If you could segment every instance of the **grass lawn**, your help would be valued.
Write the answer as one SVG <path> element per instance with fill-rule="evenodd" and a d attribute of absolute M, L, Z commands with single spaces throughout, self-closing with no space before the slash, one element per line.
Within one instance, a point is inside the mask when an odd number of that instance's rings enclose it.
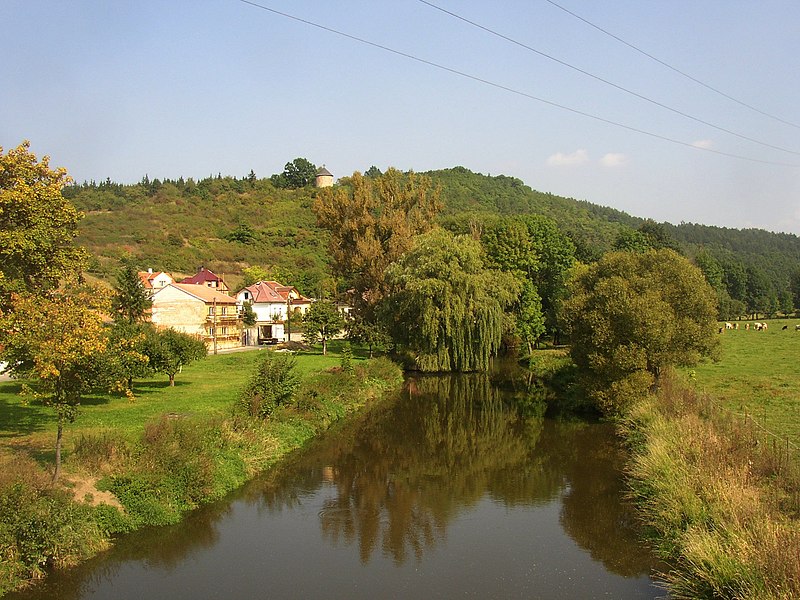
<path fill-rule="evenodd" d="M 697 388 L 715 397 L 727 408 L 738 413 L 748 412 L 763 426 L 781 437 L 787 436 L 793 444 L 800 446 L 800 332 L 795 331 L 795 325 L 800 323 L 798 319 L 777 319 L 769 322 L 768 331 L 744 331 L 742 321 L 739 330 L 727 330 L 719 336 L 721 340 L 721 360 L 717 363 L 708 362 L 694 368 Z M 789 327 L 782 331 L 784 325 Z"/>
<path fill-rule="evenodd" d="M 208 356 L 185 367 L 176 377 L 174 388 L 169 386 L 168 378 L 164 375 L 134 382 L 135 401 L 129 401 L 126 397 L 107 395 L 94 395 L 83 398 L 77 420 L 64 428 L 64 455 L 68 455 L 81 433 L 113 430 L 132 439 L 139 435 L 147 421 L 162 414 L 200 415 L 229 414 L 234 401 L 253 372 L 260 357 L 270 350 L 258 349 Z M 28 403 L 19 394 L 22 385 L 16 381 L 0 381 L 0 452 L 11 450 L 25 450 L 40 461 L 51 462 L 56 432 L 56 419 L 53 411 L 35 401 Z M 329 344 L 329 356 L 322 356 L 321 352 L 297 353 L 297 372 L 301 377 L 339 364 L 339 343 Z M 353 361 L 361 360 L 358 356 L 354 356 Z"/>

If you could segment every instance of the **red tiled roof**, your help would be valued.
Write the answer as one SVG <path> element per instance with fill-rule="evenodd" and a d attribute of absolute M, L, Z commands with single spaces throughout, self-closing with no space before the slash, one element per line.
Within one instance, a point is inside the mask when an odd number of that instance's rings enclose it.
<path fill-rule="evenodd" d="M 137 273 L 145 288 L 149 289 L 153 288 L 152 281 L 156 278 L 163 273 L 169 276 L 169 273 L 158 271 L 159 272 L 141 271 Z"/>
<path fill-rule="evenodd" d="M 298 293 L 295 287 L 289 286 L 285 286 L 275 281 L 261 281 L 245 288 L 250 294 L 254 303 L 284 303 L 288 300 L 290 293 L 294 291 L 299 296 L 291 301 L 295 302 L 305 302 L 309 301 Z"/>
<path fill-rule="evenodd" d="M 190 284 L 204 284 L 210 281 L 220 282 L 224 283 L 223 279 L 204 267 L 200 267 L 202 268 L 193 276 L 182 280 L 181 283 Z"/>

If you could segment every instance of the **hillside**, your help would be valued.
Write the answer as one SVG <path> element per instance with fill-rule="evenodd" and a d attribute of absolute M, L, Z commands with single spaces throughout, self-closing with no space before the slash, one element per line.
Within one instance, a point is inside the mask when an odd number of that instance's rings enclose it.
<path fill-rule="evenodd" d="M 79 241 L 93 256 L 91 270 L 101 277 L 111 277 L 123 259 L 129 259 L 142 268 L 164 269 L 179 274 L 193 272 L 202 265 L 227 276 L 235 287 L 242 269 L 252 265 L 277 266 L 293 275 L 295 285 L 305 294 L 316 295 L 329 277 L 326 231 L 318 229 L 310 206 L 317 191 L 313 188 L 285 189 L 275 187 L 269 179 L 241 179 L 217 176 L 200 180 L 143 181 L 130 186 L 109 182 L 71 186 L 63 192 L 87 215 L 81 223 Z M 494 215 L 537 213 L 551 217 L 575 242 L 579 259 L 591 260 L 611 249 L 621 232 L 641 226 L 645 220 L 620 211 L 531 189 L 516 177 L 480 175 L 462 167 L 424 173 L 442 185 L 443 221 L 457 222 Z M 790 276 L 800 270 L 800 237 L 752 229 L 740 230 L 687 223 L 678 225 L 663 223 L 662 228 L 690 259 L 704 250 L 721 264 L 760 274 L 773 294 L 788 289 Z"/>

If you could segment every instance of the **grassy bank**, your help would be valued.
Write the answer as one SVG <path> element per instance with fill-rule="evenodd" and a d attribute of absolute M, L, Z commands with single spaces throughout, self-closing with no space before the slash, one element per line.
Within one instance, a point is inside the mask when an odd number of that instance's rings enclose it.
<path fill-rule="evenodd" d="M 50 486 L 48 473 L 55 436 L 54 417 L 46 407 L 23 403 L 17 382 L 0 382 L 0 593 L 44 575 L 49 567 L 61 567 L 79 562 L 108 546 L 115 535 L 147 525 L 159 525 L 177 522 L 185 512 L 211 500 L 218 499 L 351 412 L 356 411 L 402 381 L 400 369 L 384 358 L 370 361 L 354 360 L 352 372 L 339 369 L 339 356 L 299 355 L 296 370 L 302 379 L 292 402 L 278 407 L 268 419 L 256 419 L 233 411 L 234 403 L 266 350 L 211 356 L 183 370 L 172 389 L 159 379 L 135 382 L 136 401 L 107 396 L 90 397 L 82 404 L 80 417 L 66 429 L 64 479 L 76 487 Z M 97 483 L 77 493 L 80 483 Z M 97 502 L 108 493 L 109 503 Z"/>
<path fill-rule="evenodd" d="M 633 495 L 641 511 L 654 547 L 673 568 L 664 574 L 674 598 L 702 598 L 771 599 L 800 597 L 800 475 L 797 461 L 779 444 L 764 443 L 763 431 L 753 427 L 752 422 L 721 408 L 716 400 L 674 378 L 666 380 L 658 395 L 640 403 L 623 423 L 621 429 L 631 448 L 630 477 Z"/>

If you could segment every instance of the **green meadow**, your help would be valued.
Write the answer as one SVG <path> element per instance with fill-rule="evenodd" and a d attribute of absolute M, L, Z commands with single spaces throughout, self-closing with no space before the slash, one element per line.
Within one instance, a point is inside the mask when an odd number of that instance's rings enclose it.
<path fill-rule="evenodd" d="M 741 322 L 739 330 L 725 330 L 719 335 L 721 343 L 721 353 L 719 362 L 707 362 L 684 372 L 690 377 L 699 391 L 708 393 L 724 408 L 739 414 L 749 414 L 762 426 L 782 438 L 788 438 L 793 445 L 800 446 L 800 331 L 795 331 L 795 326 L 800 323 L 799 319 L 777 319 L 768 322 L 768 329 L 764 331 L 744 330 L 745 322 Z"/>
<path fill-rule="evenodd" d="M 135 400 L 129 400 L 123 396 L 102 394 L 93 395 L 83 398 L 77 420 L 65 428 L 64 448 L 67 457 L 76 440 L 83 434 L 94 434 L 104 431 L 112 431 L 131 440 L 140 435 L 146 423 L 162 414 L 173 414 L 190 417 L 230 416 L 233 403 L 252 374 L 259 359 L 267 349 L 259 349 L 208 356 L 187 366 L 177 375 L 174 387 L 170 387 L 166 376 L 134 381 Z M 46 464 L 52 456 L 56 432 L 56 416 L 51 409 L 20 394 L 22 383 L 14 380 L 0 382 L 0 450 L 24 450 Z M 334 343 L 332 352 L 325 356 L 315 352 L 298 353 L 296 371 L 302 377 L 338 365 L 340 360 Z"/>

